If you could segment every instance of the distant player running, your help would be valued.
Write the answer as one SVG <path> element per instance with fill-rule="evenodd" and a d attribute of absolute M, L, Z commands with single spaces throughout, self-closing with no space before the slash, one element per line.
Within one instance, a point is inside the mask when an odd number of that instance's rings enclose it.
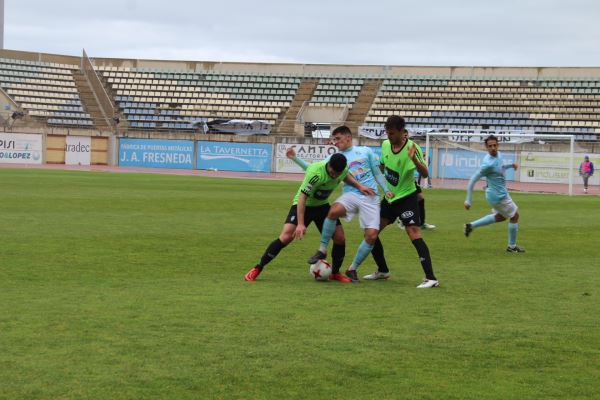
<path fill-rule="evenodd" d="M 522 253 L 526 251 L 516 244 L 518 229 L 518 221 L 519 217 L 518 208 L 510 196 L 506 188 L 505 171 L 511 168 L 516 170 L 518 166 L 516 163 L 504 165 L 502 156 L 498 151 L 498 140 L 494 135 L 490 135 L 485 139 L 485 143 L 488 153 L 485 157 L 479 170 L 472 177 L 468 185 L 466 199 L 464 203 L 465 209 L 470 210 L 473 189 L 476 183 L 480 178 L 485 177 L 487 182 L 487 186 L 485 192 L 486 199 L 493 209 L 493 213 L 485 216 L 475 221 L 464 225 L 464 234 L 468 237 L 474 229 L 487 225 L 509 219 L 508 230 L 508 246 L 506 251 L 512 253 Z"/>

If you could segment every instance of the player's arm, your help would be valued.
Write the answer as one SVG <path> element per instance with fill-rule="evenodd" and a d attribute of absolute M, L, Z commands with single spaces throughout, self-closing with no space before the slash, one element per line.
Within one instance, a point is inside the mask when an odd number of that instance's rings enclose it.
<path fill-rule="evenodd" d="M 386 197 L 391 198 L 393 197 L 393 193 L 389 189 L 387 185 L 387 181 L 383 175 L 382 172 L 381 164 L 378 165 L 376 158 L 373 152 L 371 150 L 368 154 L 368 161 L 373 174 L 376 181 L 379 186 L 380 186 Z"/>
<path fill-rule="evenodd" d="M 362 193 L 366 195 L 375 195 L 375 191 L 373 189 L 361 184 L 361 183 L 356 180 L 352 174 L 348 173 L 344 179 L 344 182 L 355 187 Z"/>
<path fill-rule="evenodd" d="M 305 193 L 301 192 L 298 199 L 297 208 L 297 223 L 296 228 L 294 232 L 294 239 L 301 240 L 305 233 L 307 229 L 305 225 L 305 221 L 306 199 L 309 197 Z"/>
<path fill-rule="evenodd" d="M 304 170 L 306 170 L 310 164 L 296 156 L 296 153 L 293 147 L 291 147 L 287 149 L 286 153 L 286 157 L 290 159 Z"/>
<path fill-rule="evenodd" d="M 415 165 L 419 173 L 422 177 L 426 178 L 429 176 L 429 172 L 424 160 L 420 146 L 418 146 L 413 142 L 412 146 L 408 150 L 408 155 L 411 159 Z"/>
<path fill-rule="evenodd" d="M 517 170 L 518 168 L 518 164 L 516 163 L 514 163 L 512 164 L 503 165 L 502 167 L 505 172 L 508 169 L 512 169 Z"/>
<path fill-rule="evenodd" d="M 472 193 L 475 185 L 478 180 L 483 176 L 481 170 L 480 170 L 472 176 L 469 182 L 467 189 L 466 199 L 464 203 L 464 205 L 465 209 L 469 210 L 471 205 L 472 199 Z"/>

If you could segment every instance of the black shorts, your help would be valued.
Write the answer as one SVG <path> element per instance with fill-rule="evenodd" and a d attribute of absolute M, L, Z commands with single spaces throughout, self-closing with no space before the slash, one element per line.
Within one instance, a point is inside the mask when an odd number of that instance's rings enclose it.
<path fill-rule="evenodd" d="M 421 187 L 417 181 L 415 181 L 416 191 L 416 193 L 422 193 L 422 191 Z"/>
<path fill-rule="evenodd" d="M 382 200 L 380 215 L 382 219 L 387 219 L 390 223 L 395 221 L 398 218 L 400 218 L 404 226 L 409 226 L 414 225 L 421 226 L 420 215 L 418 204 L 417 192 L 414 192 L 407 196 L 396 200 L 390 203 L 386 200 Z"/>
<path fill-rule="evenodd" d="M 330 206 L 329 204 L 325 204 L 320 206 L 307 206 L 305 209 L 305 214 L 304 218 L 305 222 L 305 226 L 309 226 L 311 222 L 314 222 L 320 232 L 322 228 L 324 221 L 327 216 Z M 292 205 L 286 218 L 285 223 L 297 225 L 297 205 Z M 335 225 L 342 225 L 338 218 Z"/>

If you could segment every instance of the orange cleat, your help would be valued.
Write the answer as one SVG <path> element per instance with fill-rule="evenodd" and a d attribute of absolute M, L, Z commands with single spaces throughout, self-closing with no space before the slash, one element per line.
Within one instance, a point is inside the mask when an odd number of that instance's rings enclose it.
<path fill-rule="evenodd" d="M 262 271 L 258 266 L 254 267 L 249 271 L 249 272 L 244 275 L 244 279 L 247 281 L 253 281 L 259 276 Z"/>
<path fill-rule="evenodd" d="M 333 280 L 345 283 L 349 283 L 353 281 L 339 272 L 337 273 L 333 273 L 329 276 L 329 280 Z"/>

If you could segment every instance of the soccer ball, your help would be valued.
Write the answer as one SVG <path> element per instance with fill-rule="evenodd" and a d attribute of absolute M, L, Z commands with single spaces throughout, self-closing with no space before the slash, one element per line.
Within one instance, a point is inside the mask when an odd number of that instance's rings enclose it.
<path fill-rule="evenodd" d="M 320 260 L 314 264 L 311 264 L 309 270 L 310 275 L 316 280 L 321 281 L 327 281 L 332 271 L 332 267 L 326 260 Z"/>

